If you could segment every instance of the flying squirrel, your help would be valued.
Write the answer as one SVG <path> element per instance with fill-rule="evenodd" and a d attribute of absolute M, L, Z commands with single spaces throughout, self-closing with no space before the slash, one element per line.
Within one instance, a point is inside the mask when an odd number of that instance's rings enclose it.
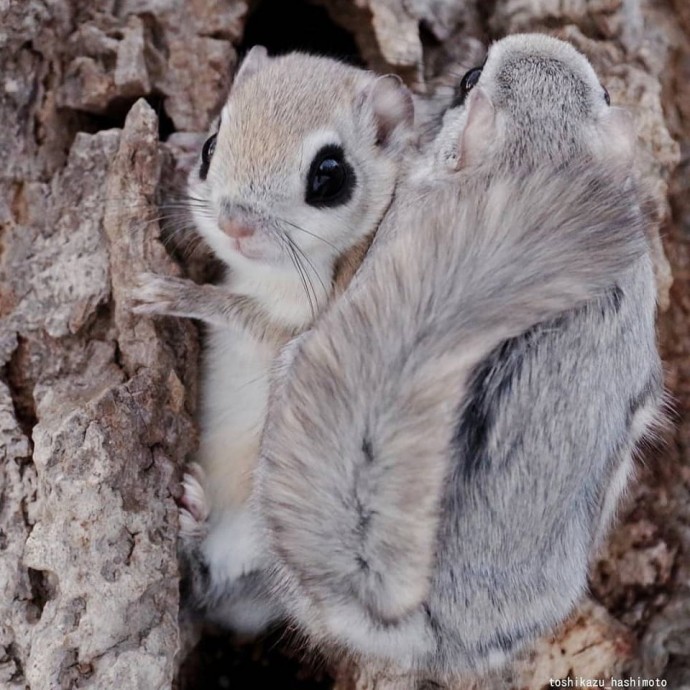
<path fill-rule="evenodd" d="M 236 74 L 229 96 L 201 151 L 188 182 L 191 213 L 197 230 L 227 269 L 220 285 L 196 284 L 190 280 L 145 274 L 133 295 L 138 313 L 170 315 L 198 319 L 205 324 L 199 417 L 200 448 L 183 481 L 184 494 L 180 520 L 181 552 L 190 569 L 191 599 L 211 619 L 244 634 L 256 634 L 281 615 L 262 584 L 267 554 L 249 501 L 268 399 L 269 373 L 280 347 L 307 328 L 345 287 L 357 269 L 394 194 L 404 154 L 413 142 L 413 104 L 410 92 L 396 75 L 382 76 L 329 59 L 296 53 L 272 57 L 259 45 L 248 53 Z"/>
<path fill-rule="evenodd" d="M 655 290 L 641 192 L 631 174 L 636 136 L 629 112 L 614 106 L 587 59 L 571 45 L 544 35 L 514 35 L 492 44 L 484 65 L 465 74 L 432 148 L 412 158 L 363 264 L 343 295 L 308 330 L 288 343 L 277 360 L 253 497 L 271 550 L 273 591 L 297 628 L 322 650 L 385 661 L 424 677 L 445 678 L 487 672 L 563 620 L 586 590 L 588 559 L 606 532 L 630 476 L 635 448 L 653 429 L 662 408 L 661 365 L 655 342 Z"/>

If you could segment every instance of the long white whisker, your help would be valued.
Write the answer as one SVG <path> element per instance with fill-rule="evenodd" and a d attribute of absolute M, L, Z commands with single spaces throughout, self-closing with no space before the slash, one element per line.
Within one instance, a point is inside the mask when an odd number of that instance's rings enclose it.
<path fill-rule="evenodd" d="M 311 294 L 310 294 L 305 276 L 304 270 L 299 259 L 290 243 L 287 240 L 287 236 L 283 236 L 279 234 L 277 236 L 282 243 L 284 247 L 288 250 L 288 254 L 297 272 L 310 305 L 310 309 L 313 319 L 316 313 L 314 307 Z"/>
<path fill-rule="evenodd" d="M 313 263 L 302 249 L 298 245 L 292 238 L 288 238 L 291 244 L 295 250 L 299 252 L 301 256 L 302 256 L 314 273 L 322 287 L 327 302 L 329 295 L 329 291 L 323 281 L 320 275 L 315 267 Z"/>
<path fill-rule="evenodd" d="M 324 238 L 290 221 L 280 218 L 276 218 L 281 222 L 283 222 L 292 227 L 323 242 L 337 251 L 340 251 L 336 246 Z"/>

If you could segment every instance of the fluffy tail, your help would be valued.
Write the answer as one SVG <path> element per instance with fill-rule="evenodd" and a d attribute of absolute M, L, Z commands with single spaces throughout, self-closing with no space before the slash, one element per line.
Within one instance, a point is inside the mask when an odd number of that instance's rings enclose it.
<path fill-rule="evenodd" d="M 428 592 L 439 528 L 439 500 L 447 472 L 451 439 L 464 405 L 466 389 L 475 366 L 502 342 L 558 314 L 599 297 L 614 286 L 618 275 L 648 250 L 635 193 L 608 170 L 569 167 L 502 179 L 478 178 L 462 186 L 437 186 L 397 204 L 380 230 L 365 265 L 341 300 L 290 350 L 270 407 L 259 477 L 259 498 L 282 574 L 302 600 L 292 603 L 293 611 L 311 611 L 303 623 L 357 647 L 353 625 L 387 630 L 420 606 Z"/>

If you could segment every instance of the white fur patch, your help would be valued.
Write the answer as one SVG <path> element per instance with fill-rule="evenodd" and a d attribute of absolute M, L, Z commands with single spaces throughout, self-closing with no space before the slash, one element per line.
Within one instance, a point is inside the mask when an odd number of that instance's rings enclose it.
<path fill-rule="evenodd" d="M 232 511 L 225 511 L 219 516 L 215 518 L 202 548 L 205 557 L 207 561 L 214 586 L 229 586 L 237 579 L 262 567 L 265 557 L 261 542 L 261 534 L 254 517 L 248 507 Z"/>

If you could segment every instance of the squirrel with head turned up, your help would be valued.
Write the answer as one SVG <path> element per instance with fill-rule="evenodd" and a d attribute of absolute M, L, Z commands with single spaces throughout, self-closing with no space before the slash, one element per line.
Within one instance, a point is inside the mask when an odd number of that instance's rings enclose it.
<path fill-rule="evenodd" d="M 640 191 L 630 173 L 636 138 L 629 113 L 614 106 L 587 59 L 568 43 L 542 35 L 513 35 L 492 45 L 484 66 L 466 73 L 430 151 L 410 160 L 393 202 L 360 269 L 347 290 L 311 328 L 288 344 L 278 359 L 256 483 L 258 505 L 274 560 L 274 590 L 297 627 L 322 649 L 386 662 L 423 677 L 446 678 L 493 669 L 565 618 L 586 589 L 588 558 L 605 533 L 632 471 L 634 450 L 659 417 L 662 403 L 661 365 L 655 342 L 655 288 Z"/>

